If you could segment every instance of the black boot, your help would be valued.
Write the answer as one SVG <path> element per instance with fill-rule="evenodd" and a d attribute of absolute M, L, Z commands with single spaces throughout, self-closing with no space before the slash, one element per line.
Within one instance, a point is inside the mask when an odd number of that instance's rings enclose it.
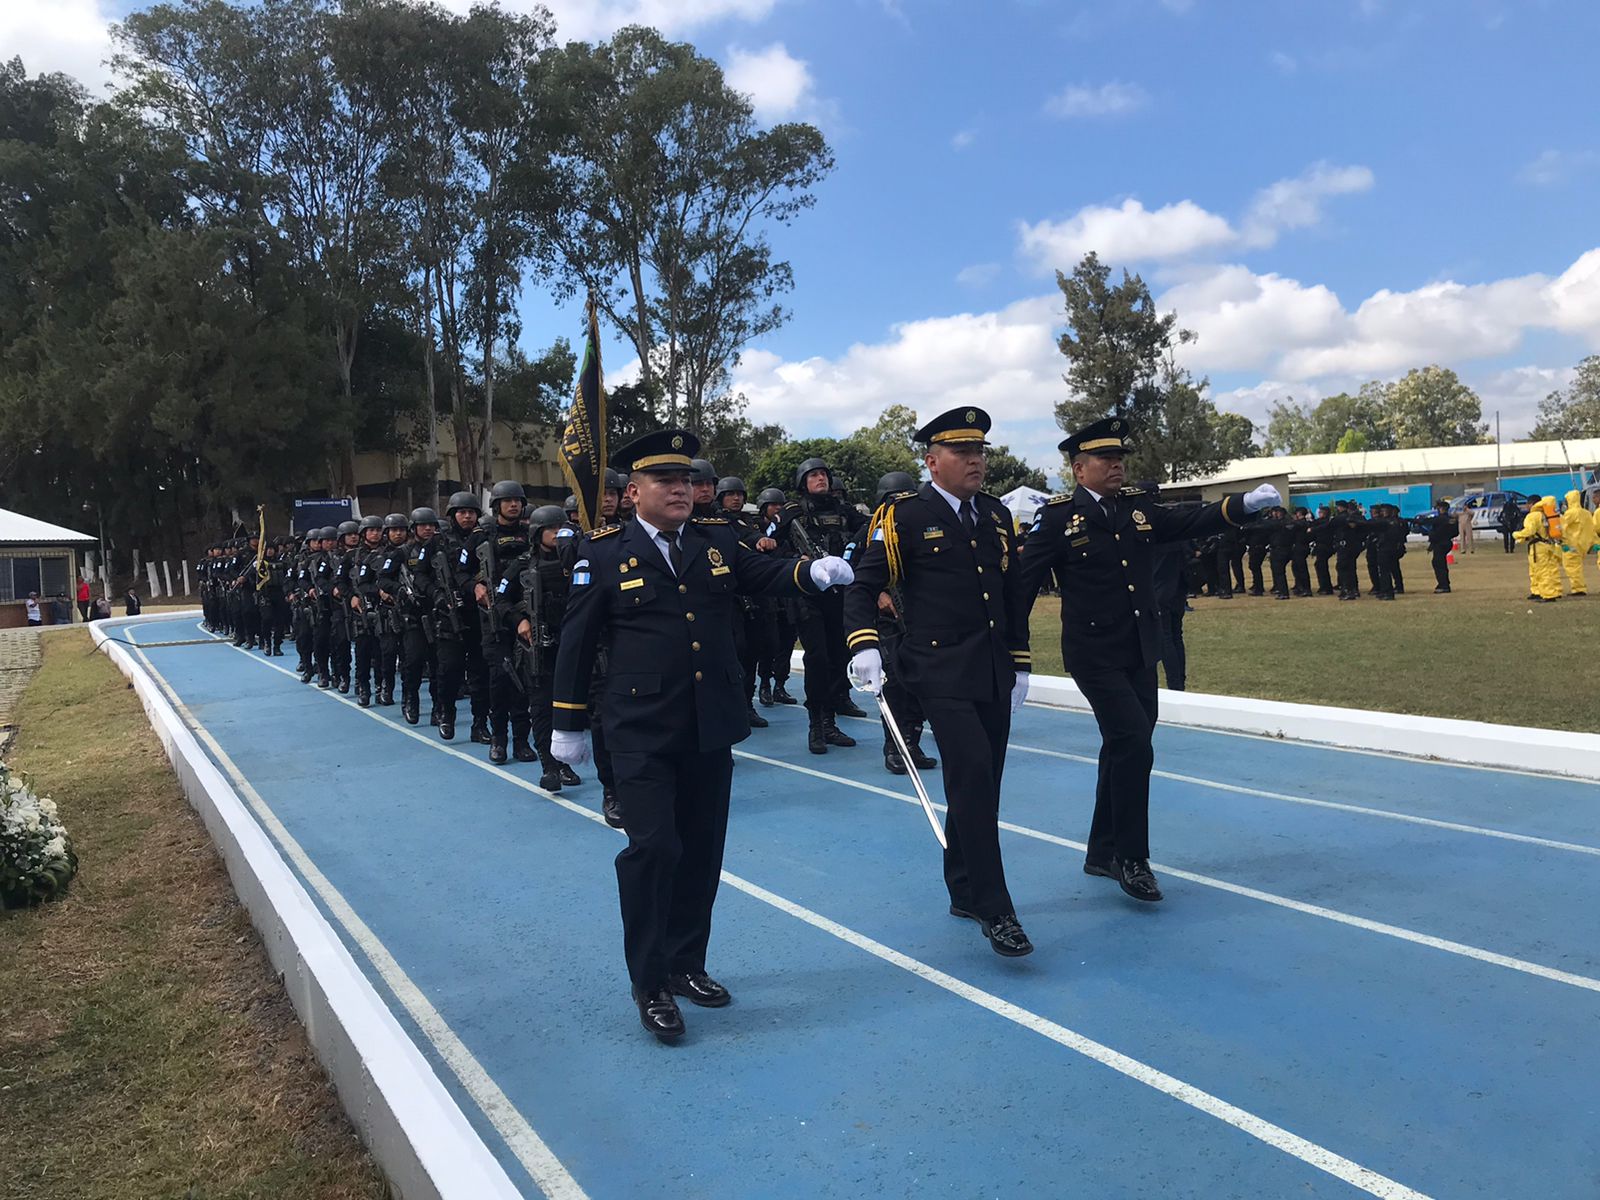
<path fill-rule="evenodd" d="M 808 750 L 814 754 L 825 754 L 827 750 L 827 741 L 825 728 L 820 721 L 813 719 L 808 730 Z"/>
<path fill-rule="evenodd" d="M 824 736 L 828 745 L 842 747 L 854 747 L 857 743 L 853 738 L 839 730 L 833 716 L 830 715 L 824 718 Z"/>
<path fill-rule="evenodd" d="M 622 809 L 619 801 L 614 792 L 609 789 L 604 792 L 602 807 L 603 818 L 610 827 L 620 830 L 624 828 Z"/>
<path fill-rule="evenodd" d="M 569 764 L 558 762 L 557 769 L 562 783 L 567 786 L 578 786 L 582 784 L 583 780 Z"/>
<path fill-rule="evenodd" d="M 753 705 L 747 710 L 747 719 L 752 728 L 765 728 L 769 727 L 769 721 L 756 711 Z"/>
<path fill-rule="evenodd" d="M 562 785 L 561 775 L 556 762 L 553 760 L 545 764 L 539 780 L 539 786 L 548 792 L 560 792 Z"/>
<path fill-rule="evenodd" d="M 764 679 L 760 682 L 758 696 L 762 706 L 770 707 L 774 704 L 772 686 L 770 681 Z"/>
<path fill-rule="evenodd" d="M 319 689 L 329 689 L 332 685 L 332 681 L 326 672 L 321 672 L 318 674 L 317 685 Z"/>
<path fill-rule="evenodd" d="M 502 765 L 506 763 L 508 759 L 506 744 L 504 740 L 494 740 L 490 741 L 489 760 L 491 764 Z"/>
<path fill-rule="evenodd" d="M 938 766 L 938 759 L 925 753 L 920 746 L 920 739 L 922 732 L 921 726 L 914 726 L 906 732 L 907 744 L 912 764 L 920 771 L 932 770 Z"/>
<path fill-rule="evenodd" d="M 799 702 L 787 692 L 783 682 L 779 682 L 774 685 L 772 692 L 773 701 L 778 704 L 787 705 L 794 705 Z"/>
<path fill-rule="evenodd" d="M 392 684 L 382 686 L 380 692 L 378 701 L 379 705 L 387 707 L 394 706 L 395 702 L 393 696 Z"/>
<path fill-rule="evenodd" d="M 403 719 L 410 725 L 417 725 L 420 719 L 419 702 L 417 697 L 403 695 L 401 705 Z"/>
<path fill-rule="evenodd" d="M 471 724 L 470 741 L 476 744 L 487 744 L 491 743 L 491 738 L 487 720 L 481 717 L 474 717 Z"/>
<path fill-rule="evenodd" d="M 852 698 L 847 694 L 834 704 L 834 715 L 841 716 L 863 718 L 867 716 L 866 712 L 854 703 Z"/>
<path fill-rule="evenodd" d="M 513 735 L 512 748 L 513 757 L 520 762 L 529 762 L 538 760 L 538 754 L 531 745 L 526 733 L 518 733 Z"/>
<path fill-rule="evenodd" d="M 907 775 L 907 769 L 903 758 L 893 746 L 886 745 L 883 752 L 885 769 L 893 775 L 902 776 Z"/>
<path fill-rule="evenodd" d="M 339 677 L 337 690 L 342 694 L 349 694 L 351 687 L 351 678 L 347 675 Z"/>
<path fill-rule="evenodd" d="M 439 734 L 442 740 L 447 741 L 453 740 L 455 736 L 455 716 L 453 712 L 446 711 L 441 713 L 438 725 Z"/>
<path fill-rule="evenodd" d="M 437 727 L 441 721 L 441 711 L 435 703 L 430 710 L 430 725 Z"/>
<path fill-rule="evenodd" d="M 363 684 L 358 683 L 355 688 L 358 705 L 363 709 L 371 707 L 371 700 L 370 693 L 367 687 Z"/>

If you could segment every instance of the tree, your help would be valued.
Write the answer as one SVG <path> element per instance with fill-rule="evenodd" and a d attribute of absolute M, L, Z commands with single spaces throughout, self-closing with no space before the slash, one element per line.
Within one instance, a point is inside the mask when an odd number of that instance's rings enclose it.
<path fill-rule="evenodd" d="M 1578 364 L 1573 380 L 1565 389 L 1555 389 L 1539 403 L 1538 420 L 1529 435 L 1529 440 L 1556 440 L 1600 437 L 1600 355 L 1590 355 Z"/>
<path fill-rule="evenodd" d="M 1410 372 L 1387 388 L 1383 426 L 1388 429 L 1396 448 L 1413 448 L 1477 444 L 1483 441 L 1488 425 L 1482 421 L 1482 406 L 1479 397 L 1448 368 L 1431 365 Z"/>
<path fill-rule="evenodd" d="M 1255 426 L 1249 419 L 1238 413 L 1217 411 L 1210 415 L 1211 436 L 1217 454 L 1227 462 L 1256 456 L 1259 452 L 1255 442 Z"/>
<path fill-rule="evenodd" d="M 990 446 L 987 457 L 987 469 L 984 490 L 996 495 L 1003 495 L 1019 487 L 1029 487 L 1041 491 L 1048 490 L 1048 481 L 1044 472 L 1032 467 L 1015 455 L 1004 445 Z"/>
<path fill-rule="evenodd" d="M 916 413 L 905 405 L 895 404 L 884 409 L 875 424 L 857 429 L 846 440 L 859 446 L 863 455 L 886 465 L 879 475 L 895 470 L 903 470 L 915 477 L 921 470 L 922 454 L 913 441 L 913 434 L 920 424 Z"/>
<path fill-rule="evenodd" d="M 1262 448 L 1267 455 L 1314 453 L 1314 424 L 1310 411 L 1298 404 L 1291 396 L 1281 401 L 1275 401 L 1270 405 L 1268 421 Z"/>
<path fill-rule="evenodd" d="M 551 166 L 566 207 L 546 231 L 545 258 L 563 295 L 591 291 L 605 315 L 631 342 L 641 363 L 642 383 L 661 383 L 666 421 L 699 427 L 709 400 L 723 391 L 728 368 L 752 339 L 778 328 L 788 317 L 775 298 L 793 285 L 790 267 L 773 259 L 765 228 L 787 223 L 815 201 L 810 190 L 832 169 L 833 158 L 819 130 L 801 123 L 758 130 L 748 101 L 727 85 L 717 64 L 687 44 L 668 42 L 651 29 L 627 27 L 596 47 L 574 41 L 549 57 L 543 104 L 555 121 Z"/>
<path fill-rule="evenodd" d="M 1374 381 L 1363 386 L 1357 395 L 1342 393 L 1324 398 L 1314 405 L 1298 405 L 1291 399 L 1271 405 L 1264 449 L 1267 453 L 1318 454 L 1345 452 L 1341 447 L 1354 446 L 1360 449 L 1393 449 L 1393 438 L 1385 419 L 1388 407 L 1387 385 Z"/>

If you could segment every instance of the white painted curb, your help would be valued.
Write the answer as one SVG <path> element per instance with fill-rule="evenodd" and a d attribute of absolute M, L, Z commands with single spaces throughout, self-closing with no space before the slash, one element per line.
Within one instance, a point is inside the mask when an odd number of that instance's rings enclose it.
<path fill-rule="evenodd" d="M 181 614 L 170 611 L 90 624 L 91 637 L 132 682 L 189 800 L 204 821 L 313 1045 L 358 1133 L 401 1200 L 518 1200 L 522 1195 L 467 1120 L 458 1105 L 357 964 L 236 791 L 205 753 L 157 684 L 124 646 L 108 638 L 116 630 Z"/>
<path fill-rule="evenodd" d="M 1158 690 L 1160 721 L 1165 724 L 1268 737 L 1282 740 L 1467 765 L 1500 768 L 1600 781 L 1600 735 L 1364 710 L 1175 691 Z M 1089 704 L 1070 677 L 1031 675 L 1028 702 L 1088 712 Z M 803 674 L 802 652 L 792 655 L 792 669 Z"/>

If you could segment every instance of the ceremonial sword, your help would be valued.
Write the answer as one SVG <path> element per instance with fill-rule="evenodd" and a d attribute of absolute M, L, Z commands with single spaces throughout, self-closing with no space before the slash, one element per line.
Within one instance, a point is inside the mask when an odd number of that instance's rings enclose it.
<path fill-rule="evenodd" d="M 861 684 L 852 661 L 847 668 L 847 674 L 852 685 L 873 694 L 884 722 L 902 758 L 926 817 L 941 848 L 948 849 L 946 836 L 905 740 L 887 701 L 881 693 L 872 693 Z"/>

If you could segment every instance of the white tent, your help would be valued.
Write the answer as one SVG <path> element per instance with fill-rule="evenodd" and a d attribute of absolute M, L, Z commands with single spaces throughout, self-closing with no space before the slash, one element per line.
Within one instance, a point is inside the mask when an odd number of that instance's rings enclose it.
<path fill-rule="evenodd" d="M 1001 500 L 1011 512 L 1015 521 L 1024 525 L 1031 523 L 1038 509 L 1051 499 L 1051 494 L 1028 486 L 1021 486 L 1002 496 Z"/>

